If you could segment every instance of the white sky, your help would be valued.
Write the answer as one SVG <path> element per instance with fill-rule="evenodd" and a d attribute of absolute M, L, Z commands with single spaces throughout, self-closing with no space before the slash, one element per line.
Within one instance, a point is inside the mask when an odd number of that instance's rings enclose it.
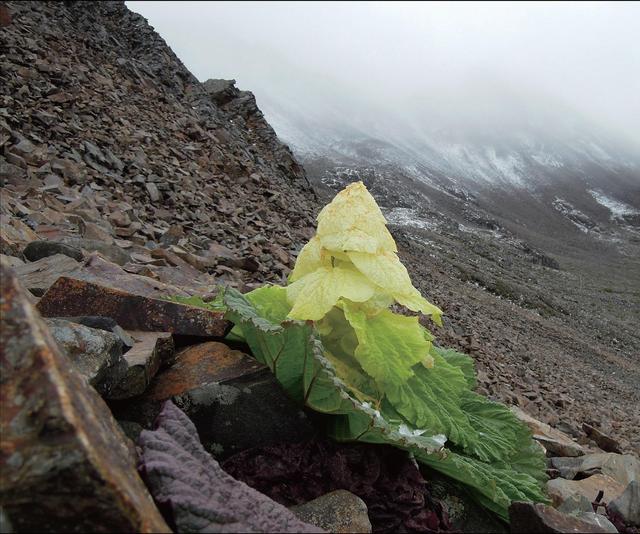
<path fill-rule="evenodd" d="M 381 109 L 401 115 L 414 114 L 427 117 L 434 113 L 449 116 L 453 121 L 488 120 L 494 115 L 519 113 L 521 108 L 547 110 L 549 101 L 575 109 L 584 116 L 640 144 L 640 3 L 622 2 L 463 3 L 363 2 L 354 3 L 270 2 L 127 2 L 127 7 L 145 16 L 199 80 L 211 78 L 236 78 L 239 88 L 254 91 L 260 104 L 261 95 L 291 99 L 293 105 L 305 108 L 329 103 L 348 117 L 374 113 Z"/>

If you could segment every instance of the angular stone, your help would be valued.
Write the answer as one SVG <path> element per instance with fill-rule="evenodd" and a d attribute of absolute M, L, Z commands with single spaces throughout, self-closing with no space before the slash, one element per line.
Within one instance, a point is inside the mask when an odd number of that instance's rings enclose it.
<path fill-rule="evenodd" d="M 601 489 L 604 493 L 602 501 L 608 503 L 615 499 L 623 493 L 625 486 L 609 476 L 600 474 L 596 474 L 588 478 L 578 481 L 559 478 L 554 479 L 547 482 L 547 487 L 548 493 L 552 500 L 554 506 L 558 507 L 566 500 L 574 496 L 580 497 L 581 495 L 593 502 Z"/>
<path fill-rule="evenodd" d="M 614 453 L 597 453 L 575 458 L 566 458 L 560 457 L 554 458 L 550 458 L 550 463 L 553 468 L 558 469 L 561 477 L 566 479 L 585 478 L 590 475 L 600 473 L 610 476 L 622 484 L 626 485 L 635 480 L 640 481 L 640 460 L 636 457 L 632 455 L 622 455 Z"/>
<path fill-rule="evenodd" d="M 127 367 L 122 356 L 123 348 L 122 343 L 118 336 L 110 332 L 99 330 L 61 319 L 46 319 L 45 322 L 59 347 L 72 363 L 77 371 L 104 397 L 109 397 L 114 386 L 120 382 L 125 375 Z"/>
<path fill-rule="evenodd" d="M 592 512 L 580 512 L 575 515 L 578 519 L 582 521 L 590 524 L 602 529 L 603 532 L 609 532 L 607 533 L 617 534 L 618 530 L 613 523 L 607 519 L 604 515 L 598 513 Z"/>
<path fill-rule="evenodd" d="M 127 366 L 123 376 L 115 387 L 110 393 L 108 399 L 124 399 L 143 394 L 153 378 L 161 367 L 172 362 L 174 354 L 173 336 L 169 333 L 157 332 L 139 332 L 128 332 L 134 341 L 134 345 L 124 356 L 124 361 Z"/>
<path fill-rule="evenodd" d="M 119 405 L 111 404 L 117 419 L 136 422 L 150 429 L 165 400 L 170 399 L 187 413 L 196 426 L 205 448 L 210 452 L 223 457 L 252 447 L 283 442 L 295 442 L 309 439 L 314 432 L 302 411 L 293 404 L 271 372 L 253 358 L 218 342 L 208 342 L 186 348 L 177 354 L 175 365 L 156 376 L 148 390 L 136 403 L 133 399 Z"/>
<path fill-rule="evenodd" d="M 17 267 L 15 270 L 23 286 L 27 288 L 34 295 L 40 297 L 54 284 L 56 280 L 62 276 L 72 276 L 80 270 L 81 264 L 75 260 L 65 255 L 57 254 Z"/>
<path fill-rule="evenodd" d="M 295 506 L 289 509 L 299 518 L 306 523 L 314 525 L 328 532 L 339 533 L 372 533 L 372 527 L 369 519 L 367 506 L 362 499 L 347 490 L 336 490 L 301 505 Z"/>
<path fill-rule="evenodd" d="M 629 484 L 621 495 L 609 503 L 608 510 L 611 513 L 620 517 L 625 524 L 631 525 L 636 527 L 640 527 L 640 482 L 634 481 Z"/>
<path fill-rule="evenodd" d="M 130 335 L 119 326 L 115 320 L 109 317 L 97 316 L 76 316 L 74 317 L 59 317 L 62 319 L 96 329 L 114 333 L 122 342 L 124 347 L 129 348 L 133 346 L 134 342 Z"/>
<path fill-rule="evenodd" d="M 594 441 L 603 451 L 617 453 L 621 454 L 622 452 L 620 445 L 616 440 L 598 430 L 594 427 L 586 423 L 582 423 L 582 428 L 586 435 Z"/>
<path fill-rule="evenodd" d="M 25 262 L 19 258 L 14 256 L 8 256 L 4 254 L 0 254 L 0 256 L 9 267 L 14 268 L 19 267 L 25 265 Z"/>
<path fill-rule="evenodd" d="M 147 182 L 146 181 L 145 186 L 149 195 L 151 202 L 155 203 L 160 201 L 162 197 L 155 183 L 151 182 Z"/>
<path fill-rule="evenodd" d="M 119 265 L 123 265 L 132 260 L 131 259 L 130 254 L 113 244 L 109 244 L 102 241 L 96 240 L 76 238 L 64 238 L 63 242 L 77 248 L 83 249 L 89 252 L 97 252 L 99 253 L 109 260 Z"/>
<path fill-rule="evenodd" d="M 612 532 L 600 526 L 587 522 L 572 515 L 564 514 L 553 508 L 544 504 L 525 502 L 513 502 L 509 508 L 510 532 L 514 534 L 545 533 L 595 533 Z"/>
<path fill-rule="evenodd" d="M 129 293 L 77 279 L 61 277 L 45 294 L 37 305 L 41 314 L 46 317 L 89 315 L 97 313 L 113 318 L 119 325 L 128 330 L 139 330 L 153 332 L 170 332 L 174 334 L 220 338 L 224 337 L 231 327 L 230 323 L 223 319 L 223 313 Z"/>
<path fill-rule="evenodd" d="M 549 455 L 553 456 L 574 457 L 584 455 L 584 450 L 580 445 L 573 441 L 570 437 L 547 424 L 533 418 L 517 407 L 514 406 L 510 408 L 516 417 L 527 425 L 531 429 L 534 439 L 543 445 Z"/>
<path fill-rule="evenodd" d="M 64 243 L 52 241 L 35 241 L 28 244 L 25 248 L 23 252 L 26 259 L 32 262 L 57 254 L 62 254 L 81 262 L 84 256 L 81 250 Z"/>
<path fill-rule="evenodd" d="M 129 273 L 119 266 L 102 258 L 99 254 L 93 253 L 86 261 L 81 270 L 74 274 L 74 277 L 80 279 L 100 285 L 102 285 L 123 291 L 154 298 L 158 298 L 170 296 L 188 296 L 187 292 L 176 286 L 159 282 L 148 277 Z"/>
<path fill-rule="evenodd" d="M 134 452 L 98 394 L 73 370 L 30 303 L 16 276 L 0 261 L 0 363 L 2 380 L 0 422 L 2 441 L 0 447 L 0 503 L 15 531 L 53 531 L 94 532 L 117 531 L 165 532 L 169 531 L 137 473 Z"/>

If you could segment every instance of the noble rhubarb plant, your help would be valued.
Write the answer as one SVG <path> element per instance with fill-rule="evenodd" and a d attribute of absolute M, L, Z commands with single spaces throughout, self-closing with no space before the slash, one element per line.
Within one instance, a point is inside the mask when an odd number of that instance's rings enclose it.
<path fill-rule="evenodd" d="M 441 324 L 441 310 L 422 297 L 396 254 L 397 248 L 379 208 L 363 184 L 358 181 L 342 191 L 319 213 L 317 233 L 301 250 L 287 287 L 265 286 L 244 295 L 229 288 L 223 298 L 227 316 L 236 325 L 230 336 L 246 341 L 256 358 L 270 368 L 293 399 L 324 416 L 320 418 L 333 439 L 389 444 L 409 451 L 419 462 L 460 482 L 485 506 L 507 520 L 507 508 L 513 500 L 546 501 L 542 488 L 545 477 L 545 460 L 527 428 L 503 405 L 486 399 L 473 391 L 476 384 L 473 362 L 469 356 L 435 346 L 432 334 L 418 322 L 418 317 L 398 314 L 389 308 L 396 302 L 409 310 L 430 316 L 435 324 Z"/>

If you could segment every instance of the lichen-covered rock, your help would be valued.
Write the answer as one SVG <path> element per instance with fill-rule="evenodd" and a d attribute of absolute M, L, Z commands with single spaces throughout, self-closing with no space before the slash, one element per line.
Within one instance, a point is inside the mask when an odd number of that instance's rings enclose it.
<path fill-rule="evenodd" d="M 178 532 L 322 532 L 322 530 L 301 521 L 289 510 L 243 483 L 236 480 L 224 472 L 216 461 L 206 452 L 200 443 L 196 429 L 190 419 L 168 400 L 159 416 L 156 431 L 142 431 L 139 440 L 143 475 L 154 498 L 164 512 L 168 522 Z"/>
<path fill-rule="evenodd" d="M 80 376 L 61 352 L 45 325 L 27 298 L 14 273 L 0 261 L 0 368 L 2 380 L 0 422 L 0 504 L 15 531 L 109 532 L 114 531 L 167 532 L 168 528 L 155 507 L 136 471 L 134 451 L 127 446 L 126 439 L 100 397 Z"/>
<path fill-rule="evenodd" d="M 109 397 L 114 387 L 124 378 L 127 366 L 123 358 L 123 347 L 120 338 L 113 333 L 88 327 L 69 321 L 54 318 L 45 320 L 55 341 L 72 363 L 77 371 L 104 397 Z"/>
<path fill-rule="evenodd" d="M 301 520 L 319 527 L 329 532 L 338 533 L 371 533 L 372 527 L 368 515 L 367 507 L 364 501 L 349 491 L 343 490 L 336 490 L 301 505 L 290 508 Z"/>

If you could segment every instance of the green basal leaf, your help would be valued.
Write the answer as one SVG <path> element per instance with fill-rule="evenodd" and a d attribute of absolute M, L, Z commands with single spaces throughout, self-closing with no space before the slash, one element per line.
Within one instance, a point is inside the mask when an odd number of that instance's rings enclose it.
<path fill-rule="evenodd" d="M 412 369 L 410 401 L 393 402 L 394 393 L 380 391 L 377 381 L 365 373 L 358 360 L 347 352 L 353 349 L 355 332 L 350 323 L 342 321 L 343 311 L 336 307 L 315 329 L 313 323 L 287 320 L 282 290 L 273 286 L 245 296 L 232 289 L 227 290 L 225 297 L 226 317 L 242 328 L 247 342 L 256 358 L 270 367 L 285 389 L 295 400 L 315 411 L 327 415 L 326 426 L 330 436 L 339 441 L 357 441 L 393 445 L 413 453 L 417 460 L 470 487 L 474 496 L 485 506 L 506 520 L 508 505 L 515 499 L 546 501 L 540 485 L 544 478 L 544 458 L 531 439 L 529 431 L 502 405 L 489 401 L 470 391 L 468 381 L 461 368 L 469 366 L 460 355 L 452 360 L 462 365 L 453 365 L 437 351 L 431 351 L 436 364 L 430 370 L 418 363 Z M 443 447 L 447 438 L 439 429 L 446 429 L 449 449 Z M 320 338 L 324 339 L 335 351 L 329 351 Z M 403 409 L 413 403 L 415 413 Z M 275 301 L 269 305 L 266 301 L 272 297 Z"/>
<path fill-rule="evenodd" d="M 462 372 L 467 382 L 469 389 L 474 389 L 477 385 L 474 362 L 472 358 L 466 354 L 460 353 L 453 349 L 442 348 L 434 345 L 432 347 L 432 353 L 435 352 L 446 360 L 450 364 L 459 368 Z"/>

